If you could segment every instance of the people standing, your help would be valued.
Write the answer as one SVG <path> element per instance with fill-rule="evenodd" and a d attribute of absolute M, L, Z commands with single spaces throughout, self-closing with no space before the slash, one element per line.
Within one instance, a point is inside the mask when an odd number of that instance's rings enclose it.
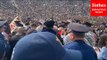
<path fill-rule="evenodd" d="M 96 53 L 92 47 L 88 45 L 84 42 L 85 33 L 89 31 L 89 28 L 84 25 L 77 23 L 70 23 L 69 26 L 70 31 L 71 29 L 70 35 L 70 39 L 74 42 L 71 42 L 63 47 L 66 49 L 70 49 L 77 50 L 81 52 L 83 57 L 83 60 L 97 60 L 97 56 Z"/>
<path fill-rule="evenodd" d="M 107 60 L 107 32 L 106 34 L 102 34 L 100 37 L 100 39 L 98 43 L 99 47 L 101 48 L 99 54 L 98 55 L 98 59 L 101 60 Z"/>
<path fill-rule="evenodd" d="M 11 60 L 82 60 L 82 56 L 80 52 L 75 50 L 66 50 L 62 47 L 58 41 L 56 41 L 56 36 L 54 34 L 47 32 L 40 32 L 36 33 L 33 33 L 26 36 L 20 40 L 19 41 L 16 45 L 13 51 L 12 57 Z"/>

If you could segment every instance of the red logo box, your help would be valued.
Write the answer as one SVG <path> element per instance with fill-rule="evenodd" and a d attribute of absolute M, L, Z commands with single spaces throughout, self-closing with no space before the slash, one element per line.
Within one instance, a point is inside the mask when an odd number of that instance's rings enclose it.
<path fill-rule="evenodd" d="M 107 16 L 107 0 L 91 0 L 90 5 L 91 9 L 90 7 L 90 15 L 93 16 Z"/>

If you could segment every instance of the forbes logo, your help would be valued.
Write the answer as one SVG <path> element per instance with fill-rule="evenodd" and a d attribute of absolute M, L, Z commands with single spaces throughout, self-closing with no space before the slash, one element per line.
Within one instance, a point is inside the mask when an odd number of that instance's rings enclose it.
<path fill-rule="evenodd" d="M 102 0 L 104 1 L 100 0 L 91 0 L 91 1 L 90 5 L 91 3 L 90 14 L 92 16 L 107 16 L 107 0 Z"/>

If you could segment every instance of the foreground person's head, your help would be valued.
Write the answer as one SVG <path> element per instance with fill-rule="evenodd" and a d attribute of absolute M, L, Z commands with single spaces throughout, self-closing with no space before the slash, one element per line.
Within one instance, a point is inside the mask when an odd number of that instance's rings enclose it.
<path fill-rule="evenodd" d="M 16 45 L 13 52 L 12 56 L 12 60 L 71 60 L 75 57 L 71 57 L 71 55 L 74 56 L 75 56 L 75 54 L 73 55 L 73 54 L 69 52 L 69 55 L 67 51 L 65 51 L 65 50 L 56 40 L 56 36 L 55 35 L 48 32 L 41 32 L 39 33 L 34 33 L 26 36 L 19 41 Z M 78 57 L 77 55 L 76 57 Z"/>

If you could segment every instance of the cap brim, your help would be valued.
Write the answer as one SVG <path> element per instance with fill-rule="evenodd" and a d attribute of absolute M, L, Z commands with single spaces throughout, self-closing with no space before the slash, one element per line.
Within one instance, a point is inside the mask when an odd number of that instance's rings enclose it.
<path fill-rule="evenodd" d="M 66 49 L 66 52 L 64 56 L 63 56 L 61 60 L 82 60 L 82 55 L 80 51 L 73 50 L 69 49 Z"/>
<path fill-rule="evenodd" d="M 70 23 L 68 27 L 70 29 L 74 31 L 83 32 L 85 33 L 89 31 L 90 29 L 84 25 L 76 23 Z"/>

